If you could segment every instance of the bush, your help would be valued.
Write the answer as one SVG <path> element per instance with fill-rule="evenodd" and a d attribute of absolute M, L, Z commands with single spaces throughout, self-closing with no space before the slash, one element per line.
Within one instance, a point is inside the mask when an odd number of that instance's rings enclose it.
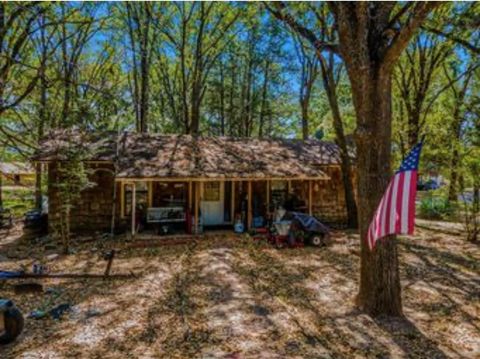
<path fill-rule="evenodd" d="M 21 187 L 19 186 L 7 188 L 3 187 L 3 202 L 4 208 L 9 208 L 12 212 L 14 216 L 18 218 L 23 216 L 25 212 L 35 207 L 34 187 Z"/>
<path fill-rule="evenodd" d="M 448 199 L 441 197 L 431 197 L 429 198 L 425 198 L 421 200 L 419 210 L 422 217 L 426 219 L 443 220 L 448 219 L 454 215 L 455 211 L 455 207 Z"/>

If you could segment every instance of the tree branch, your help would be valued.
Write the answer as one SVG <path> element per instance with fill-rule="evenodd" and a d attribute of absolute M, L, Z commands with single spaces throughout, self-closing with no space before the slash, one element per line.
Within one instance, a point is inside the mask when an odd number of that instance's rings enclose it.
<path fill-rule="evenodd" d="M 267 2 L 262 3 L 270 13 L 278 19 L 286 24 L 294 31 L 311 43 L 317 51 L 322 51 L 326 50 L 338 53 L 338 45 L 334 44 L 326 43 L 319 40 L 313 31 L 309 29 L 302 25 L 294 19 L 292 15 L 284 11 L 287 7 L 284 2 L 273 2 L 272 4 L 275 8 L 275 9 L 270 6 Z"/>
<path fill-rule="evenodd" d="M 421 25 L 423 21 L 427 18 L 431 11 L 441 4 L 438 2 L 422 2 L 416 4 L 414 8 L 410 13 L 407 22 L 395 35 L 391 43 L 387 48 L 384 54 L 383 61 L 386 66 L 392 66 L 396 61 L 407 45 L 409 41 L 415 32 Z"/>
<path fill-rule="evenodd" d="M 447 39 L 464 47 L 472 52 L 476 54 L 480 54 L 480 47 L 477 47 L 467 41 L 456 36 L 450 33 L 446 33 L 440 30 L 426 26 L 421 26 L 422 29 L 431 33 L 438 35 Z"/>

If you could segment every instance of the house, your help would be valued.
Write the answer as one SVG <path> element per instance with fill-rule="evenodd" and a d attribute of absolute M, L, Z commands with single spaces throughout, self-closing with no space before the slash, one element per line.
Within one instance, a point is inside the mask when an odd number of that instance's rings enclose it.
<path fill-rule="evenodd" d="M 49 220 L 52 227 L 58 219 L 59 204 L 56 183 L 60 181 L 57 168 L 66 159 L 65 152 L 70 146 L 82 146 L 89 149 L 89 157 L 85 159 L 94 186 L 83 191 L 80 199 L 72 210 L 72 230 L 109 230 L 113 222 L 116 230 L 125 229 L 137 231 L 140 223 L 152 228 L 166 222 L 183 230 L 194 232 L 202 226 L 231 226 L 236 221 L 243 221 L 248 228 L 260 225 L 272 209 L 279 206 L 289 206 L 295 210 L 311 214 L 328 223 L 345 223 L 347 216 L 341 175 L 339 149 L 335 144 L 318 140 L 274 139 L 219 137 L 195 137 L 188 135 L 166 135 L 143 133 L 83 133 L 65 130 L 53 132 L 42 140 L 33 160 L 48 165 Z"/>
<path fill-rule="evenodd" d="M 17 185 L 30 186 L 35 183 L 35 171 L 29 164 L 21 162 L 0 162 L 0 174 L 2 181 L 2 185 Z"/>

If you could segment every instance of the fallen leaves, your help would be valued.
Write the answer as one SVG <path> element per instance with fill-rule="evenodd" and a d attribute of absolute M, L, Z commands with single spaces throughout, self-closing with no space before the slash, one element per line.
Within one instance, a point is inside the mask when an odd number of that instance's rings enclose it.
<path fill-rule="evenodd" d="M 354 234 L 338 231 L 333 234 L 334 244 L 327 248 L 304 248 L 277 250 L 261 242 L 253 242 L 246 236 L 240 239 L 227 236 L 213 240 L 199 240 L 196 246 L 183 245 L 141 249 L 123 249 L 113 263 L 112 273 L 135 271 L 139 275 L 131 281 L 46 279 L 41 282 L 50 293 L 14 294 L 12 283 L 0 282 L 1 293 L 14 300 L 25 314 L 35 309 L 48 310 L 68 301 L 73 307 L 59 319 L 27 320 L 25 331 L 16 343 L 0 350 L 0 357 L 51 357 L 70 358 L 161 357 L 168 358 L 207 357 L 211 358 L 298 357 L 372 358 L 377 357 L 480 357 L 480 291 L 479 274 L 480 247 L 465 242 L 462 238 L 421 229 L 416 238 L 400 239 L 401 271 L 406 318 L 393 320 L 388 318 L 375 319 L 355 310 L 354 303 L 357 287 L 359 258 L 353 254 L 358 245 L 358 239 Z M 31 261 L 27 254 L 35 253 L 36 260 L 47 261 L 56 271 L 83 272 L 103 272 L 106 262 L 90 250 L 93 244 L 78 244 L 74 255 L 47 257 L 52 251 L 45 251 L 45 243 L 9 239 L 5 245 L 20 257 L 2 259 L 5 269 L 29 268 Z M 115 246 L 122 247 L 122 239 L 114 239 Z M 101 245 L 108 248 L 109 240 Z"/>

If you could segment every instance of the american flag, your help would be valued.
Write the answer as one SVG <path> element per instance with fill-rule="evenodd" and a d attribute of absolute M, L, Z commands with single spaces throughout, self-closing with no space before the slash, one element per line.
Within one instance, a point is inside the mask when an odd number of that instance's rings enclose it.
<path fill-rule="evenodd" d="M 417 183 L 417 173 L 421 148 L 422 150 L 423 140 L 415 146 L 404 160 L 398 170 L 390 181 L 386 191 L 379 204 L 369 227 L 367 238 L 369 249 L 373 249 L 377 240 L 391 234 L 413 234 L 414 229 L 415 211 L 415 202 Z"/>

